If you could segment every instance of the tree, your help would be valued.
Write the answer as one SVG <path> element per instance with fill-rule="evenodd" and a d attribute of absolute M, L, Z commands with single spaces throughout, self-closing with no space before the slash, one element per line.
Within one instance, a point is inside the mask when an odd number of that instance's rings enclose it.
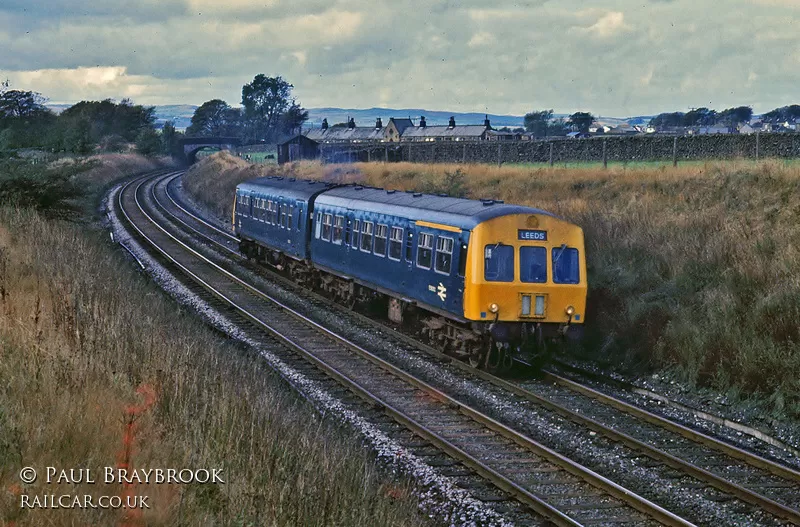
<path fill-rule="evenodd" d="M 744 122 L 749 122 L 752 117 L 753 111 L 751 107 L 747 106 L 741 106 L 726 109 L 718 113 L 717 116 L 716 122 L 724 124 L 728 126 L 735 126 Z"/>
<path fill-rule="evenodd" d="M 583 133 L 588 133 L 589 128 L 595 119 L 591 113 L 583 112 L 574 112 L 569 118 L 566 124 L 574 130 Z"/>
<path fill-rule="evenodd" d="M 186 136 L 225 136 L 231 127 L 231 120 L 238 122 L 238 115 L 231 113 L 232 108 L 225 101 L 218 99 L 213 99 L 206 102 L 196 109 L 192 117 L 190 126 L 186 130 Z"/>
<path fill-rule="evenodd" d="M 242 104 L 245 110 L 245 117 L 249 123 L 248 135 L 250 140 L 273 140 L 277 135 L 277 130 L 281 116 L 292 106 L 291 93 L 293 86 L 284 80 L 281 76 L 273 77 L 267 77 L 263 74 L 258 74 L 251 83 L 244 85 L 242 89 Z"/>
<path fill-rule="evenodd" d="M 705 107 L 693 109 L 684 115 L 683 122 L 683 126 L 710 126 L 715 124 L 717 119 L 717 113 L 715 110 L 711 110 Z"/>
<path fill-rule="evenodd" d="M 537 111 L 529 113 L 524 116 L 524 124 L 525 130 L 534 135 L 534 137 L 543 137 L 548 135 L 548 125 L 553 116 L 553 109 Z"/>
<path fill-rule="evenodd" d="M 800 119 L 800 105 L 790 105 L 775 109 L 763 115 L 763 119 L 768 122 L 772 123 L 787 122 L 785 121 L 793 122 Z"/>
<path fill-rule="evenodd" d="M 309 112 L 296 103 L 296 99 L 293 99 L 289 107 L 281 117 L 281 132 L 286 135 L 294 135 L 300 133 L 302 126 L 308 119 Z"/>
<path fill-rule="evenodd" d="M 136 149 L 140 154 L 148 156 L 158 154 L 161 150 L 161 139 L 155 130 L 151 128 L 145 128 L 140 131 L 136 139 Z"/>
<path fill-rule="evenodd" d="M 7 90 L 0 93 L 0 120 L 17 118 L 18 119 L 25 119 L 38 116 L 49 111 L 44 105 L 47 99 L 38 93 L 29 91 L 11 90 Z"/>
<path fill-rule="evenodd" d="M 672 112 L 670 113 L 662 113 L 652 118 L 649 122 L 650 126 L 661 129 L 667 127 L 679 127 L 683 125 L 685 113 L 681 112 Z"/>
<path fill-rule="evenodd" d="M 172 121 L 167 120 L 162 128 L 161 139 L 161 152 L 164 154 L 176 157 L 182 154 L 179 143 L 184 134 L 177 132 L 172 122 Z"/>

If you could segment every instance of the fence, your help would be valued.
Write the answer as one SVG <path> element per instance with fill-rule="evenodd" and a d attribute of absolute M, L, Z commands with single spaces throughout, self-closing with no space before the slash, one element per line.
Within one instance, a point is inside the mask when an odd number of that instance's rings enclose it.
<path fill-rule="evenodd" d="M 325 163 L 382 161 L 387 162 L 403 161 L 425 163 L 486 163 L 490 164 L 529 163 L 601 162 L 670 161 L 677 165 L 678 161 L 743 158 L 747 159 L 800 157 L 800 133 L 771 133 L 746 135 L 734 134 L 675 136 L 594 137 L 583 139 L 563 139 L 524 141 L 450 141 L 394 143 L 320 144 L 320 158 Z"/>

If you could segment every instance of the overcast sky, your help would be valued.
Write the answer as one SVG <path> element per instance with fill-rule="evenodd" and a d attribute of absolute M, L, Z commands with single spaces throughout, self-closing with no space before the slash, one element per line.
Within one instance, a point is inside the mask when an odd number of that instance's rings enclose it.
<path fill-rule="evenodd" d="M 720 109 L 736 105 L 751 105 L 757 113 L 800 101 L 800 0 L 516 0 L 91 0 L 0 0 L 0 77 L 10 79 L 14 88 L 38 91 L 56 102 L 129 97 L 141 104 L 197 104 L 219 97 L 236 106 L 241 100 L 241 87 L 258 73 L 281 75 L 295 86 L 296 97 L 305 107 L 383 107 L 521 114 L 534 109 L 554 108 L 556 112 L 590 111 L 596 115 L 624 117 L 705 106 Z"/>

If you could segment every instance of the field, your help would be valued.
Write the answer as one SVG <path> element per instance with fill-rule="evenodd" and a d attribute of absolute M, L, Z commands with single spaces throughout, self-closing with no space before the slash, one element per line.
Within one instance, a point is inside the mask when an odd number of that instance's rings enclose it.
<path fill-rule="evenodd" d="M 0 380 L 0 525 L 64 525 L 423 525 L 407 487 L 384 482 L 354 437 L 322 418 L 255 357 L 212 331 L 166 295 L 123 257 L 124 252 L 110 243 L 107 231 L 94 228 L 80 211 L 91 206 L 64 202 L 46 205 L 34 199 L 24 207 L 0 206 Z M 35 484 L 20 486 L 20 467 L 88 468 L 98 476 L 103 466 L 127 466 L 135 468 L 223 468 L 226 485 L 136 485 L 131 489 L 100 484 L 46 485 L 41 476 Z M 140 515 L 117 510 L 85 510 L 33 511 L 20 509 L 20 494 L 148 494 L 151 508 Z M 78 174 L 74 187 L 92 192 L 75 194 L 73 201 L 94 203 L 96 189 L 123 173 L 152 168 L 148 161 L 128 159 L 113 165 L 100 157 L 93 171 Z M 19 183 L 30 181 L 29 174 L 18 175 L 19 166 L 0 165 L 0 189 L 10 196 Z"/>
<path fill-rule="evenodd" d="M 776 416 L 800 417 L 800 216 L 800 165 L 778 161 L 735 161 L 645 166 L 578 167 L 388 164 L 321 165 L 308 162 L 275 167 L 252 166 L 223 152 L 192 168 L 186 178 L 186 187 L 223 217 L 229 218 L 235 183 L 260 175 L 278 174 L 407 190 L 414 190 L 477 198 L 492 198 L 539 207 L 555 213 L 583 227 L 586 235 L 590 285 L 585 356 L 612 368 L 641 374 L 657 370 L 689 383 L 713 388 L 735 396 L 753 396 Z"/>

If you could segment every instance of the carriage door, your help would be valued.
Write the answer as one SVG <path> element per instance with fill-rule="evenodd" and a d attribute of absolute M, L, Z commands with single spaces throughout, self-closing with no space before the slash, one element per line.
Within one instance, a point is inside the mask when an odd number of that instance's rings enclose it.
<path fill-rule="evenodd" d="M 348 211 L 345 215 L 345 223 L 344 228 L 343 243 L 345 247 L 345 254 L 349 256 L 351 248 L 352 237 L 353 231 L 353 227 L 354 215 L 352 211 Z"/>

